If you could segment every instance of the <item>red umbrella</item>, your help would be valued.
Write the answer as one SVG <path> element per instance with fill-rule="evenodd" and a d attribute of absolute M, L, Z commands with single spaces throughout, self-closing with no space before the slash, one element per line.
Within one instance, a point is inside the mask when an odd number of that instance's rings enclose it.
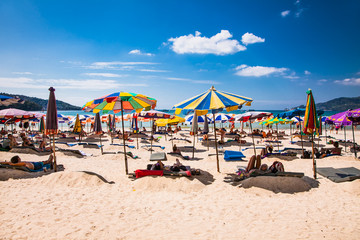
<path fill-rule="evenodd" d="M 58 132 L 58 127 L 57 110 L 56 101 L 54 91 L 55 93 L 55 89 L 52 87 L 50 87 L 49 90 L 50 91 L 48 103 L 47 108 L 46 119 L 45 130 L 45 134 L 53 137 L 53 146 L 54 166 L 54 171 L 57 171 L 56 159 L 55 152 L 55 136 Z M 50 140 L 51 142 L 51 138 L 50 136 Z"/>

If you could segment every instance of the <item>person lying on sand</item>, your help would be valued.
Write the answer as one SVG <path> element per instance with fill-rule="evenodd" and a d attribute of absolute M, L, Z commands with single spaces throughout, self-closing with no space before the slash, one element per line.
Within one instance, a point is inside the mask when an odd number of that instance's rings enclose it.
<path fill-rule="evenodd" d="M 50 155 L 47 161 L 37 162 L 33 162 L 21 161 L 21 158 L 17 155 L 11 158 L 10 162 L 1 162 L 1 164 L 5 164 L 15 166 L 24 166 L 32 170 L 42 170 L 45 164 L 51 164 L 52 166 L 53 160 L 53 155 Z"/>
<path fill-rule="evenodd" d="M 158 163 L 153 164 L 151 168 L 151 170 L 164 170 L 164 165 L 160 160 L 158 161 L 156 162 Z"/>
<path fill-rule="evenodd" d="M 314 153 L 317 159 L 318 158 L 322 158 L 326 157 L 330 155 L 341 155 L 341 148 L 339 148 L 339 143 L 337 142 L 333 142 L 333 144 L 334 148 L 324 148 L 320 149 L 320 151 L 316 148 L 314 149 Z"/>
<path fill-rule="evenodd" d="M 182 164 L 180 163 L 179 159 L 176 159 L 176 161 L 173 166 L 170 167 L 170 170 L 176 172 L 178 172 L 182 170 L 185 171 L 187 171 L 186 167 Z"/>

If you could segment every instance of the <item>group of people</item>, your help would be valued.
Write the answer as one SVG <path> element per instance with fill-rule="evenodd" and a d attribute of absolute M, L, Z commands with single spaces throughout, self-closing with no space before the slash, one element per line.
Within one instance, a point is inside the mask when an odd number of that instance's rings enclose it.
<path fill-rule="evenodd" d="M 180 159 L 176 159 L 176 162 L 171 166 L 169 168 L 170 171 L 178 172 L 181 171 L 185 171 L 188 169 L 178 160 Z M 154 164 L 152 165 L 150 170 L 163 170 L 165 169 L 165 165 L 159 160 Z"/>

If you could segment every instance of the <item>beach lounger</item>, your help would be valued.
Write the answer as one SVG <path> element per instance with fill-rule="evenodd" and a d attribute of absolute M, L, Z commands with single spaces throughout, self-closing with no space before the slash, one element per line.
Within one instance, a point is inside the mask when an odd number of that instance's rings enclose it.
<path fill-rule="evenodd" d="M 167 160 L 166 153 L 164 152 L 154 152 L 156 153 L 152 153 L 150 157 L 150 161 L 165 161 Z"/>
<path fill-rule="evenodd" d="M 245 158 L 245 157 L 242 152 L 238 151 L 229 151 L 227 149 L 224 153 L 224 160 L 227 161 L 244 161 L 243 158 Z"/>
<path fill-rule="evenodd" d="M 92 154 L 87 154 L 84 152 L 80 150 L 69 149 L 65 149 L 59 148 L 57 149 L 61 152 L 64 152 L 65 154 L 68 153 L 74 154 L 79 157 L 83 157 L 92 156 Z"/>
<path fill-rule="evenodd" d="M 121 151 L 111 152 L 106 151 L 101 154 L 123 154 L 125 153 Z M 135 155 L 134 156 L 132 152 L 126 152 L 126 155 L 132 158 L 133 159 L 139 159 L 139 157 Z"/>
<path fill-rule="evenodd" d="M 34 154 L 42 156 L 44 155 L 48 155 L 51 154 L 51 151 L 40 151 L 33 147 L 28 147 L 20 146 L 16 146 L 18 147 L 14 147 L 8 152 L 19 153 Z"/>
<path fill-rule="evenodd" d="M 133 148 L 134 148 L 136 147 L 131 145 L 125 144 L 126 147 Z M 115 143 L 109 145 L 118 146 L 124 146 L 123 144 L 113 144 Z"/>
<path fill-rule="evenodd" d="M 298 178 L 304 177 L 304 173 L 298 172 L 284 172 L 270 173 L 266 173 L 262 174 L 262 173 L 253 172 L 250 176 L 251 177 L 264 176 L 281 177 L 300 177 Z"/>
<path fill-rule="evenodd" d="M 190 160 L 190 157 L 188 156 L 184 156 L 178 153 L 172 152 L 170 152 L 167 154 L 174 155 L 178 156 L 185 160 Z"/>
<path fill-rule="evenodd" d="M 360 170 L 356 168 L 352 167 L 346 168 L 340 168 L 338 169 L 330 167 L 326 167 L 328 168 L 317 168 L 317 172 L 321 175 L 325 177 L 334 182 L 339 183 L 347 181 L 351 181 L 356 179 L 360 179 Z"/>
<path fill-rule="evenodd" d="M 5 164 L 0 164 L 0 168 L 4 168 L 11 169 L 19 170 L 29 172 L 35 172 L 44 171 L 44 167 L 46 169 L 50 169 L 51 167 L 51 165 L 49 164 L 45 164 L 42 169 L 36 170 L 30 169 L 24 166 L 17 166 Z"/>
<path fill-rule="evenodd" d="M 70 147 L 72 147 L 76 145 L 78 145 L 78 143 L 73 143 L 63 142 L 59 142 L 57 141 L 54 143 L 59 144 L 65 144 Z"/>
<path fill-rule="evenodd" d="M 152 145 L 152 148 L 153 147 L 158 147 L 162 149 L 165 149 L 165 147 L 158 145 Z M 150 148 L 151 147 L 151 145 L 143 145 L 142 147 Z"/>

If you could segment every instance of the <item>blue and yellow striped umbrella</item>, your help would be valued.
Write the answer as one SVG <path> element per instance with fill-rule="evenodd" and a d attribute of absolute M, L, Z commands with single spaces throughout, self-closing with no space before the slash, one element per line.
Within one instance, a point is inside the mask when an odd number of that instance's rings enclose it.
<path fill-rule="evenodd" d="M 174 105 L 174 108 L 176 108 L 175 114 L 179 114 L 182 109 L 187 110 L 197 110 L 197 114 L 202 115 L 206 114 L 209 109 L 212 113 L 216 113 L 220 111 L 225 108 L 228 112 L 239 109 L 244 103 L 247 106 L 251 106 L 252 99 L 250 98 L 230 93 L 219 91 L 212 87 L 207 91 L 201 94 Z M 200 114 L 199 111 L 205 111 Z"/>

